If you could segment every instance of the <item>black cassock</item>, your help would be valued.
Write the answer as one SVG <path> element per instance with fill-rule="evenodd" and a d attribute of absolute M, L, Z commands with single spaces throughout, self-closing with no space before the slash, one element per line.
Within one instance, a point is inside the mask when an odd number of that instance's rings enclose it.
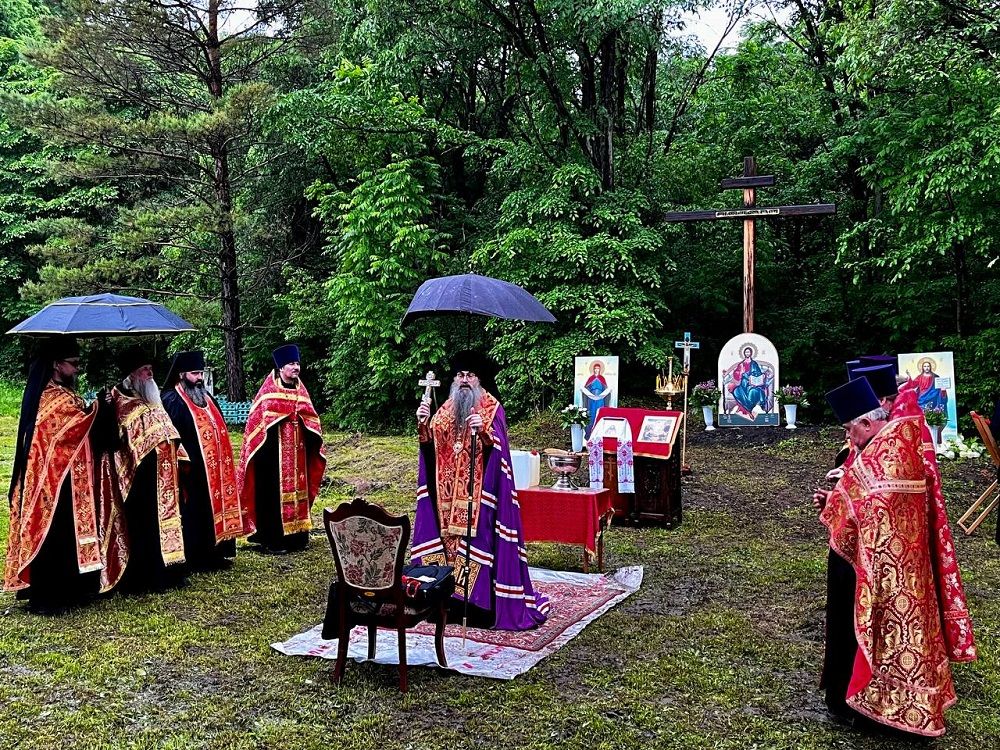
<path fill-rule="evenodd" d="M 73 517 L 73 502 L 70 477 L 66 477 L 60 487 L 59 496 L 49 531 L 35 558 L 30 564 L 31 586 L 18 592 L 18 598 L 28 598 L 32 607 L 40 611 L 56 611 L 66 607 L 81 605 L 97 595 L 100 585 L 100 571 L 80 573 L 78 566 L 76 536 Z"/>
<path fill-rule="evenodd" d="M 275 551 L 292 551 L 304 549 L 308 545 L 309 531 L 284 534 L 281 512 L 279 464 L 280 422 L 268 429 L 265 441 L 253 458 L 256 518 L 256 532 L 247 540 L 252 543 L 261 544 L 265 549 Z M 315 436 L 303 429 L 303 438 L 307 445 Z"/>
<path fill-rule="evenodd" d="M 236 556 L 236 540 L 232 539 L 216 544 L 214 519 L 203 457 L 194 420 L 188 407 L 177 392 L 172 389 L 165 392 L 162 397 L 163 405 L 177 430 L 190 459 L 189 468 L 180 470 L 181 498 L 181 514 L 186 561 L 189 568 L 194 570 L 224 567 Z"/>

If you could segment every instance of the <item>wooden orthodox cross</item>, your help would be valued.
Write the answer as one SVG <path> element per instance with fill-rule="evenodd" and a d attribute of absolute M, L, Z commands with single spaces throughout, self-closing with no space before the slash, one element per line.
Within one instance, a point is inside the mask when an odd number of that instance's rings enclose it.
<path fill-rule="evenodd" d="M 710 220 L 741 219 L 744 227 L 743 300 L 745 333 L 754 332 L 754 278 L 756 243 L 755 219 L 760 218 L 814 215 L 831 215 L 836 213 L 836 204 L 822 204 L 758 207 L 756 201 L 756 188 L 773 186 L 776 182 L 773 175 L 757 175 L 755 159 L 751 156 L 744 159 L 744 174 L 740 177 L 724 179 L 720 182 L 721 189 L 743 189 L 744 209 L 722 210 L 684 211 L 667 213 L 663 218 L 668 222 L 706 221 Z"/>

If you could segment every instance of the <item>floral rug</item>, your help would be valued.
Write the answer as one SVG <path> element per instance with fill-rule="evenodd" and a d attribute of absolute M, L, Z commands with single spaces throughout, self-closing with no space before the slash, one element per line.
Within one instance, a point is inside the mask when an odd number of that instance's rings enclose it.
<path fill-rule="evenodd" d="M 549 597 L 550 607 L 546 623 L 535 630 L 516 632 L 469 628 L 463 648 L 460 624 L 446 627 L 445 648 L 449 669 L 464 674 L 510 680 L 527 671 L 540 661 L 566 644 L 590 623 L 639 589 L 643 575 L 643 567 L 626 567 L 608 575 L 564 572 L 530 568 L 530 576 L 536 589 Z M 282 654 L 336 659 L 337 641 L 321 639 L 321 624 L 272 647 Z M 407 663 L 411 666 L 425 665 L 438 666 L 434 652 L 433 626 L 424 623 L 407 633 Z M 379 629 L 375 663 L 398 664 L 398 657 L 395 631 Z M 360 662 L 367 658 L 367 630 L 358 626 L 351 633 L 349 656 Z"/>

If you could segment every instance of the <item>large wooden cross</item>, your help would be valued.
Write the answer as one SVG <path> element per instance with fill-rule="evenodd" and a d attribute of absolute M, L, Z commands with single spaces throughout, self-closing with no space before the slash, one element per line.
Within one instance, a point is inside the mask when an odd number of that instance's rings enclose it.
<path fill-rule="evenodd" d="M 836 213 L 836 204 L 822 204 L 758 207 L 756 203 L 756 188 L 773 186 L 776 182 L 773 175 L 757 175 L 755 159 L 751 156 L 744 159 L 744 173 L 742 177 L 723 179 L 720 183 L 721 189 L 743 189 L 744 208 L 728 210 L 681 211 L 667 213 L 663 219 L 668 222 L 680 222 L 734 219 L 743 220 L 744 231 L 743 286 L 744 332 L 751 333 L 754 327 L 754 278 L 756 243 L 756 219 L 761 218 L 815 215 L 831 215 Z"/>

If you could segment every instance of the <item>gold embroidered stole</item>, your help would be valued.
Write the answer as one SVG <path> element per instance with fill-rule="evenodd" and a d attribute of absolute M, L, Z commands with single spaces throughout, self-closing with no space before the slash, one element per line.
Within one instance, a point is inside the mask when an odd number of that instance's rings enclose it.
<path fill-rule="evenodd" d="M 198 438 L 198 445 L 204 461 L 207 485 L 213 513 L 216 543 L 239 537 L 243 529 L 236 483 L 234 458 L 228 431 L 221 413 L 211 398 L 207 399 L 206 406 L 200 407 L 188 397 L 182 386 L 178 383 L 176 390 L 192 415 Z"/>
<path fill-rule="evenodd" d="M 442 538 L 450 560 L 454 560 L 459 541 L 466 535 L 469 522 L 468 500 L 471 457 L 471 433 L 465 426 L 456 424 L 453 402 L 449 398 L 431 419 L 430 427 L 435 447 L 437 507 Z M 492 447 L 491 428 L 499 403 L 492 395 L 484 391 L 479 403 L 472 410 L 483 418 L 483 430 L 477 438 L 476 460 L 473 483 L 471 527 L 474 535 L 478 525 L 482 491 L 484 464 L 484 445 Z"/>
<path fill-rule="evenodd" d="M 82 573 L 98 570 L 102 567 L 95 506 L 94 463 L 89 438 L 89 432 L 96 416 L 96 408 L 86 410 L 84 402 L 76 393 L 51 381 L 42 392 L 24 477 L 15 489 L 11 512 L 4 586 L 9 592 L 30 586 L 30 564 L 37 555 L 50 529 L 63 482 L 70 481 L 78 569 Z"/>

